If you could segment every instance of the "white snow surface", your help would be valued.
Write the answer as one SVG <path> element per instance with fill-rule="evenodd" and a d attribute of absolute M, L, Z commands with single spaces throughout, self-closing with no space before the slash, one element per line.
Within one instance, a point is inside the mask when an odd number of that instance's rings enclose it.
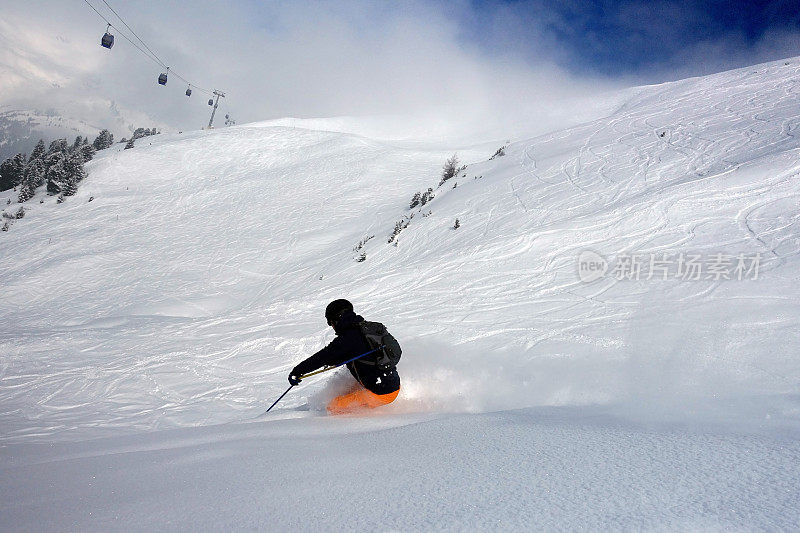
<path fill-rule="evenodd" d="M 513 140 L 502 157 L 489 158 L 505 141 L 459 135 L 453 146 L 421 134 L 419 125 L 352 119 L 278 121 L 140 140 L 132 151 L 118 145 L 97 155 L 78 194 L 61 204 L 39 192 L 0 242 L 0 529 L 11 531 L 71 530 L 575 530 L 800 529 L 800 297 L 800 139 L 800 59 L 794 58 L 709 76 L 623 91 L 574 111 L 584 122 Z M 307 380 L 265 417 L 262 411 L 285 390 L 288 370 L 333 338 L 322 314 L 327 301 L 347 297 L 366 318 L 386 323 L 403 346 L 401 395 L 394 404 L 358 416 L 326 417 L 323 406 L 350 378 L 342 371 Z M 758 279 L 617 279 L 612 273 L 586 284 L 578 277 L 578 257 L 588 249 L 613 263 L 628 254 L 760 255 Z M 455 151 L 468 167 L 437 189 L 442 162 Z M 432 186 L 436 198 L 422 208 L 408 209 L 412 194 Z M 394 245 L 386 243 L 397 221 L 414 214 Z M 371 234 L 361 263 L 354 247 Z"/>

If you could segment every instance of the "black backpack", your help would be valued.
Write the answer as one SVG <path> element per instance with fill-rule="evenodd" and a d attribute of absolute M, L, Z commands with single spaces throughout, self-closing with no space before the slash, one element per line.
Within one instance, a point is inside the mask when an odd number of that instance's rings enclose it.
<path fill-rule="evenodd" d="M 391 335 L 383 324 L 376 322 L 363 321 L 358 325 L 361 331 L 371 349 L 377 349 L 373 357 L 366 358 L 358 360 L 362 363 L 370 365 L 375 365 L 381 369 L 385 369 L 396 366 L 400 359 L 401 353 L 401 348 L 397 340 Z"/>

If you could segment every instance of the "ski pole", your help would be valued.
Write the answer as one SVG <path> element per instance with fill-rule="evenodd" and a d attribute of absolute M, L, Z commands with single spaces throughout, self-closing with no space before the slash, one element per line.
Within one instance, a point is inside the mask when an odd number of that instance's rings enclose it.
<path fill-rule="evenodd" d="M 350 362 L 354 361 L 372 353 L 384 347 L 385 346 L 381 345 L 374 349 L 364 353 L 356 357 L 339 364 L 339 365 L 330 366 L 311 372 L 299 376 L 300 379 L 302 379 L 334 369 L 347 364 Z"/>
<path fill-rule="evenodd" d="M 307 377 L 331 370 L 343 365 L 361 358 L 384 347 L 381 345 L 376 348 L 344 362 L 338 365 L 328 367 L 312 372 L 299 376 L 300 379 L 303 379 Z M 268 413 L 295 385 L 291 385 L 269 408 L 264 414 Z"/>
<path fill-rule="evenodd" d="M 290 385 L 290 387 L 274 402 L 264 414 L 268 413 L 292 388 L 296 385 Z"/>

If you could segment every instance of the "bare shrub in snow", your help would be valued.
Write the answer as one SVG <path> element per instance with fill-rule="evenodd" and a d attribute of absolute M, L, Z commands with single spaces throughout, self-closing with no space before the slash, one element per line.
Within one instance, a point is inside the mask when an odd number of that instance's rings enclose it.
<path fill-rule="evenodd" d="M 505 145 L 501 147 L 490 157 L 490 160 L 494 160 L 495 158 L 504 156 L 505 155 L 505 151 L 506 145 Z"/>
<path fill-rule="evenodd" d="M 396 223 L 393 231 L 388 240 L 389 244 L 393 243 L 397 237 L 403 229 L 407 228 L 410 222 L 413 217 L 413 214 L 408 217 L 405 217 Z"/>
<path fill-rule="evenodd" d="M 456 153 L 452 155 L 446 162 L 443 167 L 442 175 L 440 180 L 439 185 L 440 186 L 453 177 L 457 174 L 460 170 L 458 166 L 459 161 Z"/>

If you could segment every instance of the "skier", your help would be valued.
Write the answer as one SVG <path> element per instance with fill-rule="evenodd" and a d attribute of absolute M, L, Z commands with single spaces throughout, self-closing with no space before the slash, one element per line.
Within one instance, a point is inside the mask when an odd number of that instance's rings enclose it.
<path fill-rule="evenodd" d="M 353 305 L 347 300 L 339 299 L 331 302 L 324 311 L 327 322 L 334 330 L 337 336 L 330 344 L 294 367 L 289 376 L 289 383 L 294 386 L 300 383 L 302 375 L 324 366 L 335 366 L 372 350 L 360 328 L 364 318 L 354 312 Z M 333 399 L 327 406 L 328 413 L 339 414 L 351 412 L 361 408 L 372 408 L 391 403 L 397 398 L 400 388 L 400 378 L 394 365 L 382 369 L 376 364 L 378 351 L 348 363 L 347 367 L 356 381 L 347 392 Z"/>

